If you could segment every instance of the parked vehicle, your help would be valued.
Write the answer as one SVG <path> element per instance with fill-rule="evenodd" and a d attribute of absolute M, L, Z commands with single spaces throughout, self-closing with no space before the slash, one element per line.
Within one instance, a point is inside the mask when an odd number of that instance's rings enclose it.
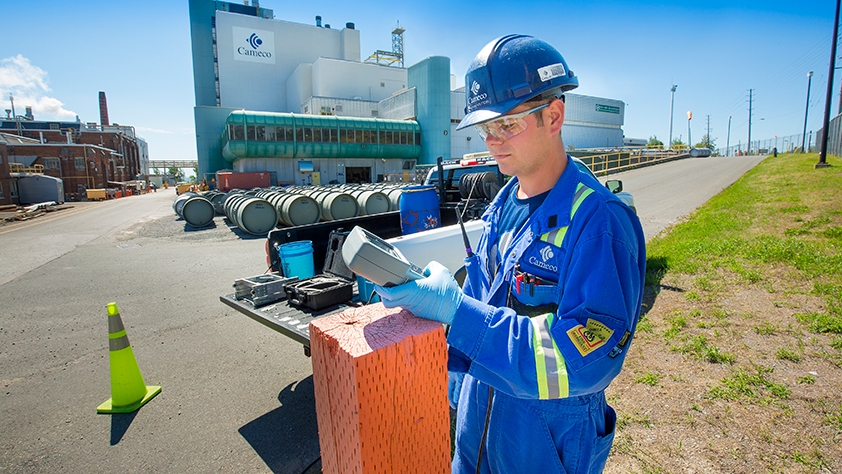
<path fill-rule="evenodd" d="M 341 261 L 341 248 L 336 248 L 336 232 L 349 232 L 354 226 L 359 226 L 392 244 L 410 261 L 423 268 L 433 258 L 449 269 L 460 283 L 464 280 L 465 235 L 469 245 L 477 243 L 484 227 L 478 218 L 494 196 L 485 194 L 478 197 L 459 188 L 459 182 L 473 179 L 489 188 L 499 189 L 505 179 L 492 157 L 487 153 L 466 155 L 460 160 L 440 163 L 427 174 L 425 184 L 434 185 L 439 191 L 439 207 L 441 227 L 408 235 L 402 235 L 400 210 L 312 224 L 275 229 L 269 232 L 265 246 L 267 263 L 273 277 L 265 285 L 279 285 L 278 280 L 285 278 L 279 249 L 282 245 L 302 241 L 312 241 L 313 253 L 313 265 L 323 287 L 329 286 L 330 278 L 346 279 L 342 283 L 353 282 L 352 299 L 316 310 L 291 303 L 281 291 L 262 289 L 259 284 L 249 282 L 269 278 L 265 275 L 248 278 L 247 286 L 254 286 L 251 291 L 258 291 L 261 304 L 255 305 L 242 295 L 242 283 L 236 293 L 219 296 L 221 301 L 249 317 L 301 343 L 309 356 L 309 322 L 316 318 L 338 312 L 348 307 L 367 304 L 374 295 L 370 290 L 370 283 L 354 277 Z M 635 209 L 632 195 L 624 190 L 620 180 L 608 180 L 603 184 L 630 208 Z M 573 162 L 582 170 L 597 178 L 580 159 L 573 158 Z M 265 294 L 276 291 L 277 298 L 273 299 Z M 460 216 L 464 221 L 461 227 L 459 222 Z"/>

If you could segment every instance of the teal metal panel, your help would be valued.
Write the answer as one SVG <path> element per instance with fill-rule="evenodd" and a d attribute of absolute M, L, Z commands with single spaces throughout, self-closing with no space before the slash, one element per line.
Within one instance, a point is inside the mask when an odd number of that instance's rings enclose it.
<path fill-rule="evenodd" d="M 230 113 L 223 128 L 222 137 L 222 154 L 227 161 L 232 162 L 242 158 L 362 158 L 417 159 L 421 152 L 422 147 L 417 137 L 421 135 L 421 127 L 418 122 L 351 117 L 321 116 L 302 114 L 259 112 L 237 110 Z"/>
<path fill-rule="evenodd" d="M 412 66 L 408 70 L 407 84 L 409 88 L 416 87 L 417 121 L 421 128 L 421 153 L 418 159 L 418 164 L 435 164 L 437 157 L 441 156 L 445 160 L 450 159 L 450 76 L 450 59 L 446 57 L 432 56 Z"/>

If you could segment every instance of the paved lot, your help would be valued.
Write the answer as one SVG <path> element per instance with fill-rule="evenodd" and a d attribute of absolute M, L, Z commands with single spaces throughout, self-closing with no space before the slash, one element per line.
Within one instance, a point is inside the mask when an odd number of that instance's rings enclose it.
<path fill-rule="evenodd" d="M 3 390 L 0 406 L 0 472 L 260 472 L 299 473 L 319 457 L 310 362 L 299 345 L 227 308 L 217 298 L 230 291 L 234 279 L 264 273 L 263 241 L 227 227 L 225 217 L 217 217 L 213 228 L 191 231 L 172 213 L 173 190 L 99 203 L 86 203 L 31 221 L 0 226 L 0 257 L 4 263 L 0 291 L 0 374 Z M 110 397 L 106 304 L 116 301 L 146 384 L 163 386 L 162 393 L 133 415 L 96 415 L 96 407 Z"/>

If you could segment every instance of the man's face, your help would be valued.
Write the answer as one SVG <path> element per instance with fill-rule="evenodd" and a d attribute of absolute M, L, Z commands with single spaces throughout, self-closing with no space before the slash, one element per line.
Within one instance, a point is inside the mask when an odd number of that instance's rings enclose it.
<path fill-rule="evenodd" d="M 548 122 L 550 115 L 550 108 L 546 107 L 522 118 L 526 126 L 523 130 L 507 139 L 499 139 L 493 134 L 488 134 L 485 141 L 487 147 L 503 173 L 510 176 L 517 176 L 521 178 L 539 174 L 542 162 L 546 156 L 552 134 Z M 523 104 L 510 111 L 506 116 L 515 115 L 530 110 L 541 104 L 532 102 Z M 555 100 L 550 105 L 556 108 L 555 102 L 561 104 L 563 114 L 563 102 Z"/>

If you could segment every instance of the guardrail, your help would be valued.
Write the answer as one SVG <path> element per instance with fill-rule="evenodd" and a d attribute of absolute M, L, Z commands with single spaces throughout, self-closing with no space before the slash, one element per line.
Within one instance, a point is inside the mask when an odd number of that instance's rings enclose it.
<path fill-rule="evenodd" d="M 21 163 L 9 163 L 10 174 L 43 174 L 44 165 L 40 164 L 34 164 L 30 166 L 26 166 Z"/>
<path fill-rule="evenodd" d="M 582 161 L 598 176 L 603 176 L 614 172 L 618 172 L 635 168 L 648 164 L 652 164 L 690 156 L 688 150 L 634 149 L 636 150 L 621 150 L 603 153 L 586 154 L 580 153 L 570 153 Z"/>

